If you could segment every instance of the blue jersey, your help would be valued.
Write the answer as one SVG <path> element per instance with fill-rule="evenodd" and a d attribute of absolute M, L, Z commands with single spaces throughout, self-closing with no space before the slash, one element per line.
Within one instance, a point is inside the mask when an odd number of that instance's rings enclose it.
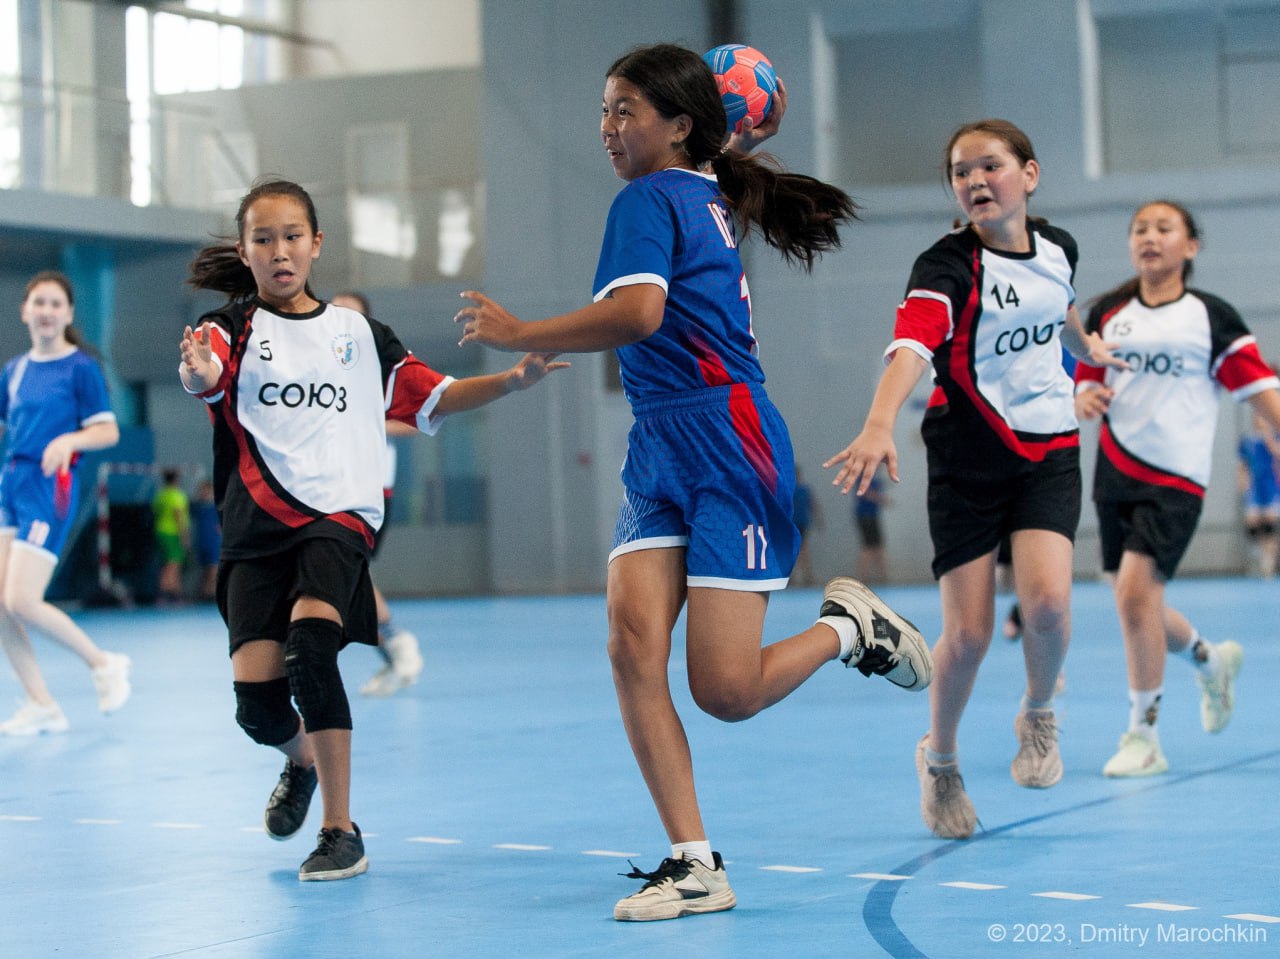
<path fill-rule="evenodd" d="M 662 326 L 645 340 L 617 349 L 624 391 L 630 401 L 713 386 L 764 383 L 751 324 L 750 302 L 732 217 L 714 176 L 683 169 L 667 169 L 633 180 L 616 196 L 609 213 L 593 288 L 596 302 L 620 287 L 647 282 L 661 287 L 667 296 Z"/>
<path fill-rule="evenodd" d="M 9 361 L 0 375 L 0 420 L 6 427 L 7 459 L 40 462 L 45 448 L 54 438 L 99 422 L 113 422 L 116 418 L 111 410 L 105 381 L 98 362 L 77 348 L 68 355 L 52 360 L 37 359 L 28 352 Z"/>

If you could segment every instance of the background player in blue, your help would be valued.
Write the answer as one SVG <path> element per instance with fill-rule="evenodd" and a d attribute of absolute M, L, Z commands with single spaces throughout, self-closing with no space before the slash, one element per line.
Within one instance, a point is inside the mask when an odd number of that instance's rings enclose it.
<path fill-rule="evenodd" d="M 1102 772 L 1114 778 L 1161 774 L 1169 767 L 1156 732 L 1167 652 L 1183 657 L 1195 665 L 1201 690 L 1201 718 L 1203 729 L 1214 734 L 1226 727 L 1234 707 L 1234 679 L 1242 665 L 1243 651 L 1237 642 L 1208 643 L 1184 615 L 1166 603 L 1166 583 L 1173 577 L 1195 531 L 1209 478 L 1219 396 L 1224 389 L 1239 401 L 1247 400 L 1273 430 L 1280 430 L 1280 381 L 1261 357 L 1257 344 L 1237 312 L 1225 300 L 1186 286 L 1201 239 L 1195 220 L 1182 205 L 1162 199 L 1140 206 L 1129 225 L 1129 251 L 1137 276 L 1094 300 L 1086 326 L 1116 343 L 1129 368 L 1103 370 L 1083 363 L 1077 368 L 1077 413 L 1082 419 L 1102 418 L 1094 486 L 1104 571 L 1112 575 L 1115 600 L 1126 652 L 1130 705 L 1129 726 Z"/>
<path fill-rule="evenodd" d="M 932 672 L 928 649 L 919 633 L 858 582 L 843 577 L 827 585 L 819 622 L 795 636 L 760 649 L 768 592 L 786 585 L 798 539 L 791 517 L 794 468 L 787 429 L 763 390 L 736 227 L 754 227 L 787 259 L 810 267 L 818 254 L 839 244 L 838 226 L 854 216 L 856 207 L 842 191 L 811 178 L 780 172 L 743 153 L 776 131 L 787 102 L 781 83 L 774 111 L 759 130 L 749 128 L 726 143 L 726 117 L 710 70 L 696 53 L 666 44 L 635 49 L 609 67 L 604 90 L 600 135 L 614 172 L 627 182 L 610 209 L 590 306 L 548 319 L 523 323 L 478 291 L 462 293 L 472 303 L 458 312 L 463 339 L 513 351 L 538 342 L 537 348 L 577 353 L 617 348 L 625 391 L 635 416 L 622 477 L 626 489 L 608 569 L 609 650 L 624 727 L 669 838 L 672 852 L 653 873 L 633 872 L 646 885 L 615 905 L 616 920 L 657 920 L 731 908 L 736 903 L 718 853 L 713 853 L 699 813 L 688 744 L 667 681 L 672 629 L 686 604 L 688 681 L 698 706 L 725 721 L 742 721 L 785 697 L 824 663 L 837 658 L 910 689 L 925 688 Z"/>
<path fill-rule="evenodd" d="M 67 730 L 68 720 L 46 686 L 27 632 L 33 628 L 64 644 L 89 665 L 102 712 L 111 712 L 122 706 L 131 693 L 128 656 L 101 650 L 63 611 L 43 599 L 76 512 L 77 462 L 82 451 L 104 449 L 116 444 L 119 434 L 98 363 L 81 349 L 78 333 L 72 328 L 74 295 L 70 282 L 63 274 L 46 270 L 28 281 L 20 315 L 30 334 L 32 349 L 7 363 L 0 377 L 0 419 L 6 431 L 7 449 L 0 485 L 0 640 L 27 697 L 14 716 L 0 724 L 0 734 L 23 735 Z"/>
<path fill-rule="evenodd" d="M 1009 534 L 1024 627 L 1025 692 L 1014 725 L 1020 746 L 1010 768 L 1013 780 L 1023 787 L 1046 788 L 1061 780 L 1062 770 L 1053 705 L 1054 686 L 1069 643 L 1073 540 L 1080 511 L 1078 430 L 1072 405 L 1072 382 L 1062 366 L 1060 340 L 1075 355 L 1113 364 L 1099 336 L 1086 336 L 1074 308 L 1075 243 L 1067 233 L 1028 217 L 1028 201 L 1039 181 L 1039 165 L 1026 134 L 1007 120 L 989 119 L 961 126 L 950 138 L 943 155 L 947 178 L 967 222 L 917 258 L 886 354 L 886 366 L 861 433 L 825 466 L 840 464 L 834 483 L 864 494 L 881 462 L 896 483 L 899 473 L 893 431 L 899 412 L 930 365 L 936 384 L 922 427 L 928 458 L 928 514 L 942 601 L 942 634 L 935 647 L 937 674 L 931 693 L 931 726 L 915 751 L 923 820 L 941 838 L 968 838 L 978 820 L 959 773 L 957 729 L 994 631 L 995 558 L 1001 537 Z"/>
<path fill-rule="evenodd" d="M 433 433 L 444 415 L 476 408 L 534 384 L 564 364 L 531 354 L 503 373 L 457 379 L 440 374 L 409 353 L 389 328 L 353 310 L 321 302 L 311 292 L 308 275 L 324 241 L 311 195 L 294 182 L 268 179 L 257 183 L 242 199 L 236 215 L 237 243 L 208 246 L 191 262 L 191 285 L 228 294 L 227 304 L 204 317 L 198 331 L 184 329 L 179 372 L 185 389 L 206 401 L 214 424 L 214 478 L 223 531 L 217 602 L 228 627 L 238 723 L 250 738 L 289 757 L 264 814 L 265 831 L 274 839 L 288 839 L 301 828 L 318 783 L 324 807 L 317 846 L 298 871 L 301 881 L 348 879 L 365 871 L 368 865 L 359 829 L 350 816 L 351 714 L 337 659 L 348 641 L 374 644 L 378 636 L 368 561 L 374 534 L 382 521 L 386 419 L 393 419 Z"/>
<path fill-rule="evenodd" d="M 1262 578 L 1271 579 L 1275 573 L 1277 558 L 1277 548 L 1280 543 L 1277 526 L 1280 522 L 1280 483 L 1277 478 L 1277 462 L 1280 458 L 1280 440 L 1262 417 L 1255 413 L 1251 416 L 1251 427 L 1241 436 L 1238 448 L 1240 483 L 1243 499 L 1245 528 L 1254 552 L 1258 573 Z"/>

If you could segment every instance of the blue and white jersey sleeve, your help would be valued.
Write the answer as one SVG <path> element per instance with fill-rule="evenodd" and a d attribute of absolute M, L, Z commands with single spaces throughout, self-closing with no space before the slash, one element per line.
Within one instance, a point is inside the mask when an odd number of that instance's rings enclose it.
<path fill-rule="evenodd" d="M 607 297 L 616 288 L 644 283 L 658 285 L 667 293 L 673 270 L 673 251 L 676 243 L 677 225 L 673 209 L 657 191 L 646 189 L 644 184 L 636 182 L 629 185 L 618 194 L 610 209 L 593 288 L 593 302 Z"/>
<path fill-rule="evenodd" d="M 112 410 L 105 378 L 98 364 L 83 354 L 77 354 L 83 359 L 74 366 L 73 388 L 76 400 L 78 420 L 80 428 L 102 422 L 115 422 L 115 416 Z"/>

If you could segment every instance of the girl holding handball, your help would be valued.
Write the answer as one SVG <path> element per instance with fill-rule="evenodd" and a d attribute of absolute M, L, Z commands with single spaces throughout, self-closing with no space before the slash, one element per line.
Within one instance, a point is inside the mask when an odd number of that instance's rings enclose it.
<path fill-rule="evenodd" d="M 1019 786 L 1052 787 L 1063 775 L 1052 698 L 1068 644 L 1072 549 L 1080 508 L 1079 447 L 1070 376 L 1063 370 L 1060 339 L 1073 355 L 1099 365 L 1120 365 L 1097 335 L 1085 333 L 1074 306 L 1075 241 L 1065 232 L 1027 216 L 1028 201 L 1038 184 L 1039 168 L 1028 136 L 1007 120 L 984 120 L 959 127 L 943 152 L 947 178 L 967 223 L 937 242 L 916 260 L 885 356 L 886 366 L 861 433 L 825 466 L 840 465 L 834 484 L 863 493 L 882 462 L 895 482 L 899 477 L 893 429 L 901 409 L 924 372 L 931 367 L 936 384 L 922 426 L 928 461 L 928 515 L 942 602 L 942 634 L 934 649 L 937 674 L 931 690 L 931 726 L 915 752 L 924 822 L 936 836 L 968 839 L 978 818 L 959 774 L 956 730 L 993 634 L 996 554 L 1002 536 L 1010 535 L 1017 594 L 1021 609 L 1027 686 L 1014 727 L 1020 746 L 1010 770 Z"/>
<path fill-rule="evenodd" d="M 236 244 L 207 247 L 191 263 L 191 285 L 228 294 L 228 302 L 182 334 L 180 374 L 184 387 L 207 402 L 214 427 L 214 478 L 224 528 L 216 598 L 229 633 L 238 723 L 255 742 L 274 747 L 289 757 L 265 811 L 265 829 L 273 839 L 287 839 L 301 828 L 318 781 L 324 805 L 318 846 L 299 869 L 300 880 L 343 880 L 368 869 L 361 834 L 349 814 L 351 715 L 336 658 L 349 640 L 374 645 L 378 637 L 368 558 L 382 518 L 386 420 L 392 419 L 431 434 L 448 414 L 476 408 L 539 382 L 548 371 L 568 366 L 532 353 L 503 373 L 459 379 L 443 376 L 409 353 L 389 328 L 355 311 L 316 300 L 307 280 L 323 241 L 313 202 L 302 186 L 280 179 L 258 182 L 239 203 Z"/>
<path fill-rule="evenodd" d="M 622 717 L 635 756 L 672 845 L 670 854 L 653 873 L 631 872 L 644 886 L 616 904 L 617 920 L 659 920 L 732 908 L 736 901 L 719 854 L 711 850 L 698 808 L 689 746 L 669 689 L 668 668 L 674 625 L 687 607 L 687 665 L 691 691 L 700 708 L 725 721 L 741 721 L 786 697 L 824 663 L 836 659 L 909 689 L 924 689 L 932 672 L 928 649 L 919 632 L 861 584 L 845 577 L 828 583 L 819 621 L 799 634 L 760 648 L 769 591 L 784 588 L 799 545 L 792 509 L 795 472 L 787 428 L 764 391 L 738 243 L 738 227 L 756 228 L 787 260 L 811 268 L 817 255 L 839 245 L 838 226 L 856 216 L 856 205 L 840 190 L 813 178 L 782 172 L 745 152 L 775 133 L 785 111 L 786 91 L 779 85 L 773 111 L 759 128 L 749 121 L 727 141 L 726 117 L 713 74 L 701 56 L 666 44 L 638 48 L 618 59 L 606 73 L 600 134 L 614 173 L 628 183 L 615 198 L 606 224 L 591 304 L 563 315 L 524 322 L 478 291 L 461 294 L 471 302 L 457 313 L 462 339 L 505 350 L 618 351 L 624 389 L 635 415 L 622 475 L 625 491 L 608 566 L 609 653 Z"/>
<path fill-rule="evenodd" d="M 0 724 L 0 734 L 17 736 L 66 731 L 69 721 L 45 684 L 28 633 L 32 628 L 57 640 L 83 659 L 91 669 L 101 711 L 108 713 L 120 708 L 131 695 L 129 656 L 101 650 L 68 615 L 43 599 L 74 519 L 78 485 L 77 464 L 83 451 L 105 449 L 118 443 L 119 431 L 99 364 L 80 347 L 81 340 L 73 325 L 74 291 L 67 277 L 53 270 L 36 274 L 27 285 L 20 316 L 30 335 L 31 349 L 8 362 L 0 376 L 0 421 L 7 435 L 7 449 L 0 482 L 0 586 L 4 597 L 0 610 L 0 641 L 27 697 L 13 716 Z"/>
<path fill-rule="evenodd" d="M 1156 731 L 1167 652 L 1187 659 L 1196 667 L 1201 693 L 1201 722 L 1207 733 L 1225 729 L 1234 709 L 1234 680 L 1243 662 L 1243 650 L 1237 642 L 1208 643 L 1181 612 L 1167 605 L 1164 592 L 1195 532 L 1209 478 L 1219 395 L 1225 389 L 1238 401 L 1247 401 L 1272 430 L 1280 430 L 1280 381 L 1261 356 L 1256 341 L 1235 309 L 1220 298 L 1186 286 L 1201 242 L 1197 222 L 1181 204 L 1159 199 L 1137 209 L 1129 227 L 1129 251 L 1137 276 L 1093 301 L 1086 327 L 1117 343 L 1119 354 L 1130 361 L 1124 370 L 1078 366 L 1076 409 L 1082 419 L 1102 418 L 1094 481 L 1104 571 L 1110 575 L 1126 653 L 1130 706 L 1129 726 L 1102 772 L 1108 777 L 1139 777 L 1160 774 L 1169 768 Z"/>

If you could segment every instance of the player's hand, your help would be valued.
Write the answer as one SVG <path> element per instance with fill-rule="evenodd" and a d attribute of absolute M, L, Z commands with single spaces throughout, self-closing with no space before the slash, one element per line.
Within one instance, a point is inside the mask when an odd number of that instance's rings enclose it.
<path fill-rule="evenodd" d="M 840 467 L 831 484 L 841 487 L 841 494 L 847 494 L 856 487 L 856 493 L 861 496 L 867 492 L 876 471 L 882 462 L 886 465 L 888 476 L 895 482 L 899 482 L 897 453 L 890 431 L 873 428 L 867 428 L 842 451 L 823 463 L 825 469 L 840 463 Z"/>
<path fill-rule="evenodd" d="M 1075 410 L 1077 418 L 1083 420 L 1091 420 L 1099 417 L 1106 412 L 1114 395 L 1114 390 L 1104 386 L 1098 386 L 1082 390 L 1075 396 Z"/>
<path fill-rule="evenodd" d="M 730 135 L 726 143 L 726 149 L 744 153 L 748 153 L 778 132 L 786 109 L 787 93 L 781 78 L 779 77 L 769 112 L 759 126 L 755 126 L 753 120 L 748 116 L 743 120 L 739 131 Z"/>
<path fill-rule="evenodd" d="M 1123 370 L 1129 370 L 1130 366 L 1127 361 L 1116 355 L 1115 351 L 1122 347 L 1118 342 L 1104 341 L 1099 334 L 1092 332 L 1085 334 L 1085 343 L 1087 347 L 1087 354 L 1079 359 L 1083 362 L 1096 367 L 1111 367 Z"/>
<path fill-rule="evenodd" d="M 194 332 L 190 326 L 185 327 L 180 347 L 182 369 L 187 375 L 189 385 L 197 387 L 202 391 L 213 387 L 217 380 L 218 370 L 214 363 L 211 342 L 210 324 L 204 323 Z"/>
<path fill-rule="evenodd" d="M 475 342 L 501 350 L 512 351 L 518 348 L 515 344 L 522 322 L 490 298 L 477 291 L 468 290 L 461 293 L 461 298 L 473 301 L 470 305 L 465 306 L 455 314 L 454 322 L 463 324 L 459 345 Z"/>
<path fill-rule="evenodd" d="M 513 392 L 527 389 L 544 379 L 549 372 L 569 368 L 571 363 L 564 361 L 554 361 L 558 353 L 543 353 L 533 352 L 525 355 L 510 371 L 509 390 Z"/>
<path fill-rule="evenodd" d="M 42 472 L 46 477 L 50 477 L 60 472 L 68 472 L 77 451 L 69 434 L 62 434 L 49 442 L 43 451 L 41 461 Z"/>

